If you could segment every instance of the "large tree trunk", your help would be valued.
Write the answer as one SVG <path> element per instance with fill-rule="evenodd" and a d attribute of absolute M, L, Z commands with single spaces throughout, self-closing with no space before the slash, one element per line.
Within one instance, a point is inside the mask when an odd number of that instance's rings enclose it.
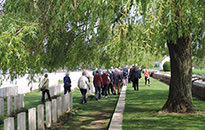
<path fill-rule="evenodd" d="M 171 78 L 168 99 L 164 106 L 163 105 L 162 111 L 169 112 L 175 112 L 179 113 L 188 112 L 194 112 L 195 110 L 192 101 L 192 95 L 191 91 L 192 85 L 192 68 L 191 49 L 191 37 L 182 37 L 178 39 L 176 44 L 175 45 L 172 41 L 167 43 L 169 50 L 170 57 L 171 63 Z"/>

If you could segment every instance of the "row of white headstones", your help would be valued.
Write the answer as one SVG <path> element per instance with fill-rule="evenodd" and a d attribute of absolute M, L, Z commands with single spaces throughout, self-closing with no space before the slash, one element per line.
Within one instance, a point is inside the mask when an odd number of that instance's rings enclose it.
<path fill-rule="evenodd" d="M 28 110 L 28 124 L 29 130 L 37 130 L 35 129 L 43 130 L 45 129 L 44 120 L 44 116 L 46 116 L 46 126 L 47 128 L 51 127 L 52 123 L 56 123 L 60 116 L 62 116 L 64 113 L 69 112 L 72 110 L 73 105 L 72 93 L 68 93 L 68 94 L 61 96 L 57 97 L 57 99 L 52 99 L 52 101 L 48 101 L 45 103 L 45 107 L 44 109 L 44 104 L 41 104 L 37 106 L 37 119 L 36 116 L 36 108 L 32 108 Z M 27 129 L 26 122 L 26 112 L 22 112 L 17 114 L 17 130 L 25 130 Z M 6 119 L 4 121 L 4 130 L 14 130 L 14 117 L 10 117 Z M 45 112 L 44 114 L 44 110 L 45 108 Z"/>

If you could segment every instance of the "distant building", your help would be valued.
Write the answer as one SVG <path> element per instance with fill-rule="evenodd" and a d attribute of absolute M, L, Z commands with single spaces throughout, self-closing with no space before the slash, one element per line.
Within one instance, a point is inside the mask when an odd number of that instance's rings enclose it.
<path fill-rule="evenodd" d="M 171 57 L 168 56 L 164 57 L 162 61 L 161 61 L 159 65 L 161 71 L 163 68 L 163 66 L 165 62 L 169 61 L 170 63 L 170 58 Z"/>

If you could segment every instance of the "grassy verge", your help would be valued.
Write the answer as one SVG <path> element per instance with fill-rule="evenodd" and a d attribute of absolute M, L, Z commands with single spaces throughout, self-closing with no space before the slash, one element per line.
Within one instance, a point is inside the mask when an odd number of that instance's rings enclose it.
<path fill-rule="evenodd" d="M 133 89 L 130 83 L 127 88 L 126 99 L 126 105 L 124 113 L 123 122 L 123 130 L 129 130 L 133 129 L 138 130 L 171 130 L 175 129 L 186 130 L 200 130 L 205 129 L 205 114 L 160 114 L 156 112 L 158 110 L 162 108 L 166 101 L 168 96 L 168 89 L 169 91 L 168 85 L 162 83 L 157 80 L 153 79 L 151 79 L 151 87 L 145 87 L 144 84 L 144 79 L 140 79 L 140 91 L 133 91 Z M 197 98 L 193 97 L 193 102 L 196 108 L 197 109 L 201 109 L 199 110 L 205 111 L 205 102 L 203 101 L 198 100 Z"/>
<path fill-rule="evenodd" d="M 95 100 L 94 96 L 90 96 L 86 104 L 79 104 L 81 97 L 80 91 L 78 90 L 77 90 L 73 92 L 73 102 L 74 110 L 77 111 L 76 115 L 65 123 L 61 128 L 63 130 L 68 129 L 77 130 L 81 129 L 86 130 L 92 130 L 90 129 L 97 130 L 105 130 L 107 129 L 109 124 L 116 105 L 118 97 L 117 95 L 109 95 L 109 97 L 107 99 L 103 98 L 98 101 Z"/>
<path fill-rule="evenodd" d="M 205 69 L 192 69 L 192 73 L 198 75 L 205 75 Z"/>

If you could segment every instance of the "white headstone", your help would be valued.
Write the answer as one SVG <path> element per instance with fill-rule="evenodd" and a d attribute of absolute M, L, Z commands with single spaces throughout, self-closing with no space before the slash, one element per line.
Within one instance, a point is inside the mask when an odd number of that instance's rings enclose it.
<path fill-rule="evenodd" d="M 12 98 L 13 97 L 9 96 L 7 98 L 7 111 L 8 115 L 12 115 L 11 114 L 13 111 Z"/>
<path fill-rule="evenodd" d="M 72 91 L 70 94 L 70 110 L 74 109 L 73 108 L 73 102 Z"/>
<path fill-rule="evenodd" d="M 6 89 L 7 93 L 8 94 L 6 95 L 11 96 L 11 87 L 7 87 L 7 91 Z"/>
<path fill-rule="evenodd" d="M 6 87 L 4 89 L 3 87 L 4 97 L 8 97 L 8 90 Z"/>
<path fill-rule="evenodd" d="M 4 116 L 4 98 L 0 98 L 0 116 Z"/>
<path fill-rule="evenodd" d="M 52 102 L 52 120 L 53 122 L 57 122 L 57 106 L 56 99 L 53 99 Z"/>
<path fill-rule="evenodd" d="M 28 114 L 29 124 L 29 130 L 36 130 L 36 108 L 32 108 L 28 110 Z"/>
<path fill-rule="evenodd" d="M 18 114 L 17 115 L 17 130 L 26 130 L 26 112 L 22 112 Z"/>
<path fill-rule="evenodd" d="M 14 130 L 14 118 L 12 117 L 10 117 L 4 120 L 4 130 Z"/>
<path fill-rule="evenodd" d="M 65 96 L 65 102 L 64 106 L 65 108 L 64 109 L 66 113 L 68 109 L 68 94 L 67 94 L 63 96 Z"/>
<path fill-rule="evenodd" d="M 71 109 L 71 102 L 70 95 L 72 94 L 68 93 L 67 98 L 67 107 L 68 113 Z"/>
<path fill-rule="evenodd" d="M 51 103 L 52 102 L 48 101 L 46 103 L 46 125 L 48 128 L 51 127 Z"/>
<path fill-rule="evenodd" d="M 19 100 L 20 105 L 19 106 L 20 108 L 24 108 L 24 94 L 19 94 L 20 97 Z"/>
<path fill-rule="evenodd" d="M 66 95 L 63 95 L 62 98 L 62 112 L 65 113 L 66 111 Z"/>
<path fill-rule="evenodd" d="M 19 96 L 17 95 L 18 96 L 14 96 L 14 112 L 18 111 L 19 109 Z"/>
<path fill-rule="evenodd" d="M 1 98 L 5 96 L 3 95 L 4 93 L 3 92 L 3 88 L 0 88 L 0 96 Z"/>
<path fill-rule="evenodd" d="M 58 117 L 57 115 L 58 119 L 62 114 L 62 97 L 60 96 L 61 97 L 57 97 L 57 113 Z"/>
<path fill-rule="evenodd" d="M 44 106 L 45 105 L 41 104 L 39 105 L 38 106 L 38 130 L 45 130 L 44 123 Z"/>

